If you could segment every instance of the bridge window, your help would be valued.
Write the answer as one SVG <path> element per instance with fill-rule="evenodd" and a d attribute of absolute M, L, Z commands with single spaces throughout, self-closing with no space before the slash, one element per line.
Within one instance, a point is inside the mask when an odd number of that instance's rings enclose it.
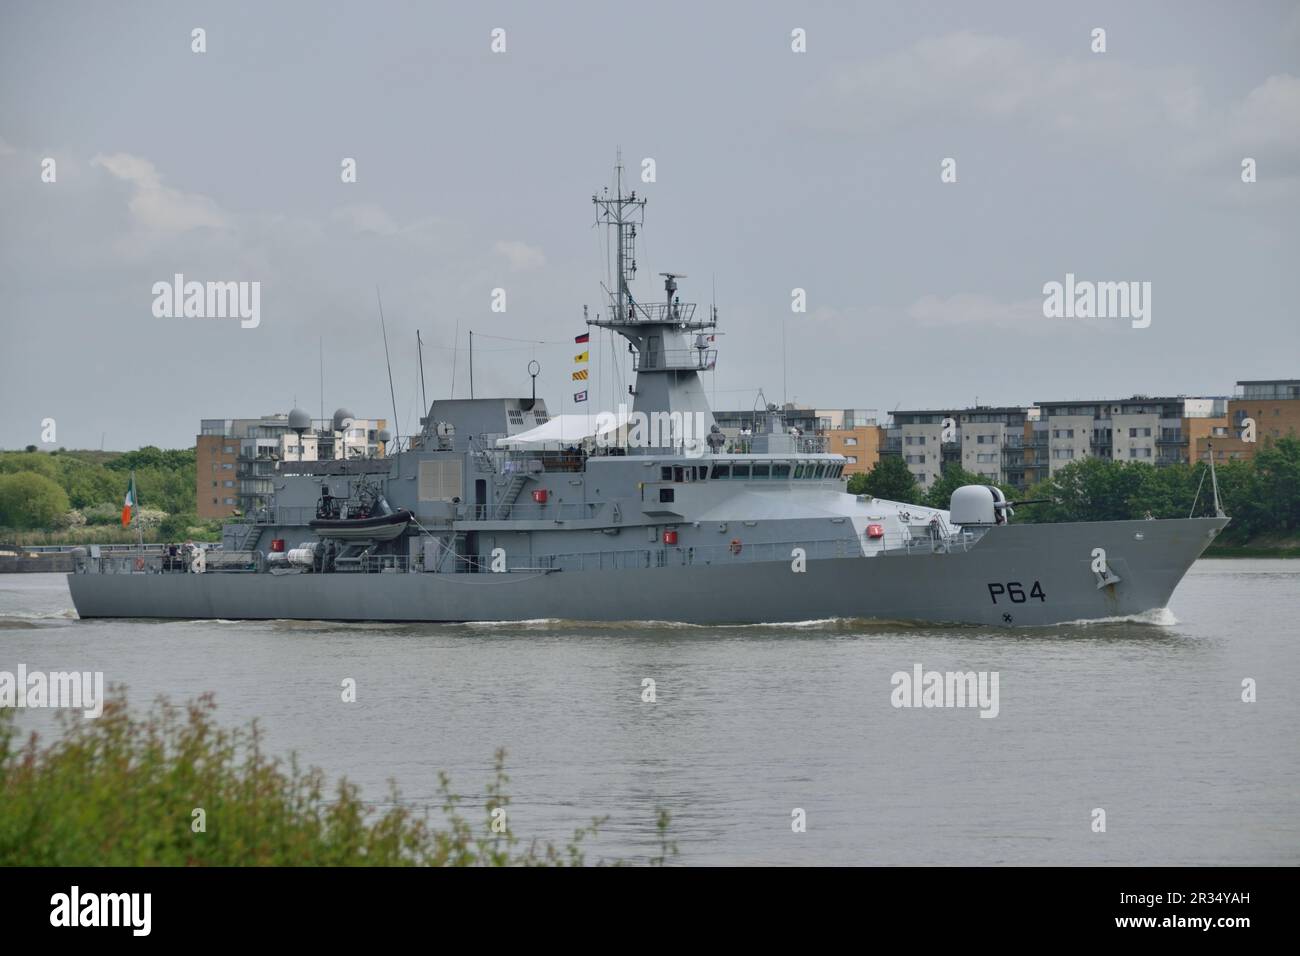
<path fill-rule="evenodd" d="M 739 480 L 748 480 L 750 477 L 750 466 L 747 464 L 736 464 L 733 468 L 733 478 Z"/>
<path fill-rule="evenodd" d="M 767 479 L 770 475 L 770 466 L 767 464 L 755 464 L 752 469 L 752 477 L 755 479 Z"/>
<path fill-rule="evenodd" d="M 811 476 L 815 479 L 821 479 L 824 477 L 825 469 L 823 465 L 812 466 L 814 474 Z"/>
<path fill-rule="evenodd" d="M 794 477 L 796 480 L 800 480 L 804 478 L 805 466 L 803 463 L 797 463 L 794 468 Z"/>
<path fill-rule="evenodd" d="M 661 466 L 661 481 L 672 481 L 672 466 Z"/>
<path fill-rule="evenodd" d="M 791 466 L 788 464 L 774 464 L 772 467 L 772 479 L 790 479 Z"/>
<path fill-rule="evenodd" d="M 715 479 L 728 479 L 730 476 L 730 465 L 724 464 L 720 464 L 713 467 L 712 476 Z"/>
<path fill-rule="evenodd" d="M 662 503 L 666 503 L 673 502 L 675 497 L 675 490 L 671 488 L 661 488 L 659 491 L 659 501 Z"/>

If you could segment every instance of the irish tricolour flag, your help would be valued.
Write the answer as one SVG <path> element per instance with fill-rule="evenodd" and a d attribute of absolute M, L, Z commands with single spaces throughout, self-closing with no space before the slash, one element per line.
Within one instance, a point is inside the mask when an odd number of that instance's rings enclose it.
<path fill-rule="evenodd" d="M 138 502 L 134 477 L 134 473 L 131 472 L 130 480 L 125 497 L 121 518 L 121 523 L 124 528 L 130 524 L 134 511 L 138 506 Z"/>

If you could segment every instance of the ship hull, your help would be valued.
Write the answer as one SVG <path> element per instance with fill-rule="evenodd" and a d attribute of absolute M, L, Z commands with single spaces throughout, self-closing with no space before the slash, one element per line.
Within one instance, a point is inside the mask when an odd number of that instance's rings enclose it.
<path fill-rule="evenodd" d="M 794 561 L 673 565 L 671 547 L 668 566 L 635 570 L 486 573 L 374 573 L 359 581 L 351 574 L 70 574 L 69 585 L 76 608 L 82 618 L 269 619 L 417 622 L 510 621 L 552 618 L 597 621 L 668 621 L 701 624 L 777 623 L 830 618 L 855 618 L 1018 627 L 1135 615 L 1166 607 L 1180 580 L 1228 519 L 1190 519 L 1006 526 L 993 528 L 968 552 L 811 559 L 802 573 L 793 570 Z M 1115 582 L 1099 588 L 1092 552 L 1102 547 Z"/>

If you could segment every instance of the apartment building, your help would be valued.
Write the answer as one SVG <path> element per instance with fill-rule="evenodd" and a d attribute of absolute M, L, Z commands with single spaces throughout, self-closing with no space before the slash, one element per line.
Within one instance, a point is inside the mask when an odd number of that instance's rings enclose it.
<path fill-rule="evenodd" d="M 1225 420 L 1205 433 L 1197 433 L 1193 438 L 1195 461 L 1208 460 L 1212 445 L 1216 462 L 1252 458 L 1262 442 L 1283 437 L 1300 437 L 1300 379 L 1279 380 L 1245 380 L 1237 382 L 1234 396 L 1228 400 Z"/>
<path fill-rule="evenodd" d="M 333 419 L 313 420 L 311 427 L 300 435 L 289 428 L 288 414 L 275 414 L 249 419 L 203 419 L 196 441 L 196 498 L 198 516 L 207 519 L 220 519 L 264 506 L 273 494 L 275 469 L 280 461 L 305 461 L 382 456 L 385 448 L 379 433 L 387 426 L 384 419 L 357 419 L 341 410 Z"/>
<path fill-rule="evenodd" d="M 884 431 L 878 423 L 878 412 L 873 409 L 816 410 L 817 422 L 817 433 L 825 440 L 825 451 L 845 456 L 847 463 L 842 473 L 846 476 L 869 472 L 878 459 L 884 438 Z"/>
<path fill-rule="evenodd" d="M 1039 417 L 1027 441 L 1037 453 L 1046 452 L 1047 474 L 1052 474 L 1071 462 L 1088 457 L 1099 457 L 1117 461 L 1142 462 L 1158 466 L 1190 462 L 1193 435 L 1210 434 L 1214 428 L 1226 425 L 1227 398 L 1154 397 L 1139 395 L 1124 399 L 1038 402 Z M 1035 479 L 1042 479 L 1042 454 L 1035 454 Z"/>
<path fill-rule="evenodd" d="M 928 490 L 939 477 L 945 466 L 954 465 L 998 483 L 1021 487 L 1025 484 L 1025 446 L 1026 422 L 1031 420 L 1032 408 L 1012 406 L 976 406 L 962 409 L 899 410 L 892 413 L 892 422 L 886 430 L 882 455 L 897 455 L 903 459 L 919 486 Z"/>

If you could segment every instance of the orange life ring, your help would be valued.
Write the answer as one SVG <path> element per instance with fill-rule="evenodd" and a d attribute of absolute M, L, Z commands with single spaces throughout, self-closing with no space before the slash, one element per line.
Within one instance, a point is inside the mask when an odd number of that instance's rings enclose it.
<path fill-rule="evenodd" d="M 732 539 L 729 546 L 730 552 L 734 555 L 739 555 L 742 550 L 742 542 L 738 539 Z"/>
<path fill-rule="evenodd" d="M 135 560 L 135 571 L 143 571 L 145 568 L 145 561 L 143 557 L 137 557 Z"/>

